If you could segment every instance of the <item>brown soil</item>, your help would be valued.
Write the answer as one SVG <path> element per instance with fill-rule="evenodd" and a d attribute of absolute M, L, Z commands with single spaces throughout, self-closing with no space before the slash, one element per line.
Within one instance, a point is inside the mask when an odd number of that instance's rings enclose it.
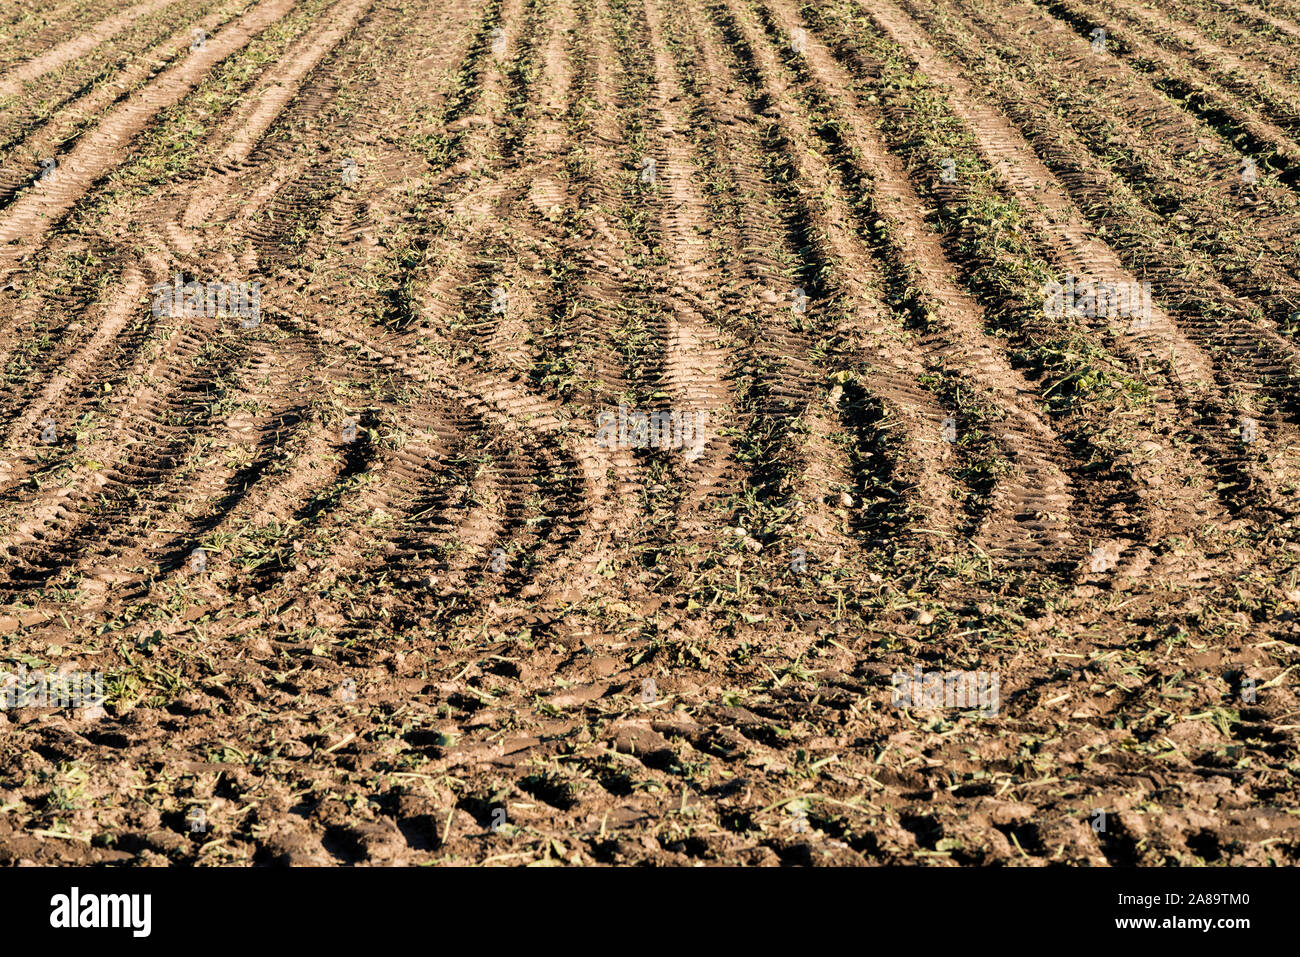
<path fill-rule="evenodd" d="M 1299 864 L 1300 596 L 1300 3 L 1103 0 L 446 0 L 144 0 L 130 5 L 73 0 L 31 16 L 0 12 L 0 627 L 0 672 L 102 672 L 105 706 L 0 708 L 0 862 L 128 864 Z M 1146 321 L 1043 310 L 1043 283 L 1069 276 L 1152 288 Z M 995 674 L 998 706 L 898 707 L 892 676 L 917 670 Z M 258 316 L 159 313 L 154 286 L 182 281 L 259 285 Z M 669 448 L 603 441 L 599 425 L 620 410 L 688 414 L 695 431 Z"/>

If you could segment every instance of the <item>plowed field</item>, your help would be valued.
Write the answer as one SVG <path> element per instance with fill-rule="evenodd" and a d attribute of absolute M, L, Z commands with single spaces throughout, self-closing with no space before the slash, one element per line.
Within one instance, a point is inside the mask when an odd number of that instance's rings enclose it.
<path fill-rule="evenodd" d="M 0 5 L 0 660 L 0 862 L 139 864 L 1300 864 L 1300 1 L 1288 0 L 441 0 L 4 0 Z M 41 697 L 61 676 L 102 677 L 103 702 Z M 944 695 L 952 674 L 980 693 Z"/>

